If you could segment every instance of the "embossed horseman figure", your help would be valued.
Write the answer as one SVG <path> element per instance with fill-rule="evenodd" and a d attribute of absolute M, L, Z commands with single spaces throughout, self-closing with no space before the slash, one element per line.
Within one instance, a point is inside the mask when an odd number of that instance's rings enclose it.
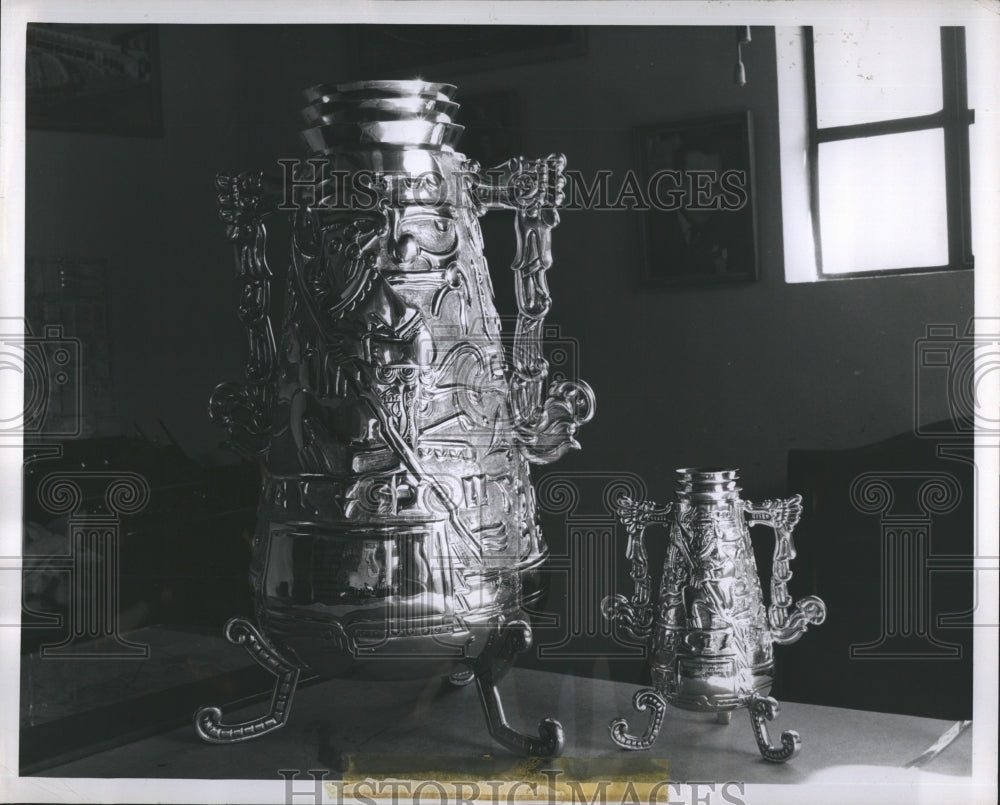
<path fill-rule="evenodd" d="M 538 738 L 519 733 L 505 723 L 495 682 L 515 653 L 530 645 L 531 631 L 523 610 L 544 593 L 541 570 L 548 554 L 537 520 L 529 464 L 551 462 L 578 445 L 574 433 L 594 412 L 593 392 L 579 379 L 549 383 L 540 335 L 550 303 L 546 277 L 564 184 L 562 155 L 536 160 L 517 158 L 487 173 L 453 149 L 463 129 L 454 123 L 453 86 L 415 81 L 372 81 L 308 90 L 305 115 L 314 183 L 267 193 L 261 174 L 218 177 L 219 203 L 235 248 L 243 293 L 239 311 L 251 342 L 246 384 L 221 384 L 210 401 L 212 417 L 227 427 L 231 447 L 266 468 L 253 544 L 251 578 L 259 630 L 240 618 L 227 624 L 227 635 L 279 678 L 269 714 L 244 724 L 226 724 L 218 708 L 202 708 L 196 715 L 196 730 L 207 742 L 241 741 L 283 726 L 300 669 L 334 677 L 360 665 L 368 679 L 445 674 L 456 684 L 476 681 L 491 735 L 507 747 L 530 754 L 558 754 L 563 730 L 550 718 L 541 722 Z M 477 217 L 492 209 L 514 209 L 518 248 L 513 268 L 519 309 L 510 362 L 506 359 Z M 265 260 L 265 218 L 289 215 L 293 242 L 278 343 L 269 316 L 271 275 Z"/>

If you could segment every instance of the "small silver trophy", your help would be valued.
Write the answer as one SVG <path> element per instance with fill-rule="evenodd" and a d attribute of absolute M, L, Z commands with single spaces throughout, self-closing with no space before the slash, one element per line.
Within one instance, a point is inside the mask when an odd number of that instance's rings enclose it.
<path fill-rule="evenodd" d="M 796 642 L 811 624 L 822 624 L 826 615 L 825 605 L 816 595 L 803 598 L 793 605 L 786 586 L 791 578 L 790 562 L 795 556 L 791 533 L 801 515 L 801 496 L 756 504 L 740 499 L 736 469 L 681 469 L 676 502 L 663 505 L 620 498 L 617 513 L 628 534 L 626 552 L 635 586 L 631 601 L 620 595 L 607 597 L 601 605 L 605 617 L 617 621 L 630 637 L 650 644 L 653 688 L 639 690 L 633 699 L 637 711 L 652 710 L 648 731 L 640 737 L 629 735 L 624 718 L 611 722 L 611 738 L 625 749 L 648 749 L 659 735 L 667 703 L 684 709 L 714 713 L 727 723 L 734 709 L 748 708 L 759 751 L 766 760 L 780 763 L 794 756 L 800 748 L 800 736 L 792 730 L 781 733 L 781 748 L 771 745 L 765 722 L 778 715 L 778 702 L 768 695 L 773 681 L 773 645 Z M 750 525 L 769 525 L 776 534 L 770 605 L 765 609 L 749 536 Z M 668 529 L 668 545 L 654 617 L 644 533 L 647 525 L 659 523 Z"/>

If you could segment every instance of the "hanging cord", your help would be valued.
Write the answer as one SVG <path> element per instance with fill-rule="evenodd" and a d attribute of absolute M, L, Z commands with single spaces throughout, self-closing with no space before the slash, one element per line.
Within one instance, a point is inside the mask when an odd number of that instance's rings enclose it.
<path fill-rule="evenodd" d="M 734 76 L 734 80 L 737 85 L 741 87 L 746 86 L 746 74 L 745 67 L 742 61 L 742 46 L 751 43 L 751 37 L 750 26 L 740 26 L 737 31 L 737 62 L 735 66 Z"/>

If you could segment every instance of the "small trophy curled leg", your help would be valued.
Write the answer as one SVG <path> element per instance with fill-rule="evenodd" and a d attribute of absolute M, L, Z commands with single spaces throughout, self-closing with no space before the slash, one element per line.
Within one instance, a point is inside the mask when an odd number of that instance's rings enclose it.
<path fill-rule="evenodd" d="M 667 705 L 667 700 L 651 687 L 637 691 L 633 698 L 633 706 L 638 711 L 652 710 L 649 724 L 645 733 L 639 737 L 627 733 L 628 724 L 624 718 L 618 718 L 610 723 L 609 728 L 612 741 L 622 748 L 632 750 L 646 750 L 652 746 L 659 734 L 664 718 Z"/>
<path fill-rule="evenodd" d="M 206 742 L 220 744 L 242 742 L 279 729 L 286 723 L 299 677 L 299 669 L 282 656 L 254 627 L 250 622 L 242 618 L 233 618 L 226 624 L 225 633 L 230 643 L 244 646 L 252 658 L 261 666 L 276 676 L 276 681 L 269 710 L 265 715 L 239 724 L 226 724 L 222 722 L 222 711 L 217 707 L 202 707 L 195 714 L 194 721 L 196 732 Z"/>
<path fill-rule="evenodd" d="M 791 730 L 783 731 L 781 735 L 781 749 L 774 747 L 770 742 L 766 722 L 774 719 L 778 714 L 780 709 L 777 701 L 771 697 L 754 696 L 750 701 L 749 710 L 754 733 L 760 752 L 764 759 L 772 762 L 779 763 L 790 759 L 798 753 L 801 747 L 801 740 L 798 732 Z"/>
<path fill-rule="evenodd" d="M 561 755 L 564 745 L 564 732 L 560 722 L 550 718 L 543 719 L 539 724 L 537 737 L 518 732 L 507 723 L 496 683 L 510 665 L 515 654 L 529 649 L 532 642 L 532 631 L 527 621 L 515 620 L 499 626 L 492 632 L 482 653 L 471 662 L 471 666 L 490 735 L 502 745 L 513 751 L 530 756 L 549 757 Z"/>

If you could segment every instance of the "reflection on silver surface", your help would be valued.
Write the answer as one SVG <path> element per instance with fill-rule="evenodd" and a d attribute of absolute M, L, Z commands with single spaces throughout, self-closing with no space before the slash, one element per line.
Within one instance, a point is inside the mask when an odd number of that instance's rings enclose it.
<path fill-rule="evenodd" d="M 464 130 L 463 126 L 419 117 L 407 119 L 375 120 L 371 119 L 331 123 L 305 130 L 303 135 L 310 150 L 318 154 L 330 154 L 358 144 L 364 145 L 424 147 L 452 151 Z"/>
<path fill-rule="evenodd" d="M 309 104 L 303 109 L 303 117 L 311 127 L 302 134 L 312 154 L 328 155 L 372 146 L 385 149 L 393 147 L 421 148 L 452 152 L 465 128 L 453 122 L 453 116 L 460 106 L 450 100 L 456 89 L 453 85 L 415 81 L 365 81 L 335 86 L 318 85 L 303 92 Z M 378 159 L 371 159 L 366 167 L 379 168 Z"/>
<path fill-rule="evenodd" d="M 425 98 L 450 100 L 458 88 L 453 84 L 426 82 L 417 80 L 372 80 L 338 84 L 339 85 L 318 84 L 303 90 L 303 95 L 308 102 L 325 102 L 332 99 L 351 99 L 362 102 L 375 98 Z"/>
<path fill-rule="evenodd" d="M 399 98 L 367 98 L 360 101 L 340 98 L 330 98 L 315 102 L 303 108 L 302 113 L 304 121 L 310 125 L 369 120 L 414 119 L 425 119 L 437 122 L 452 122 L 460 105 L 450 101 L 407 96 Z"/>

